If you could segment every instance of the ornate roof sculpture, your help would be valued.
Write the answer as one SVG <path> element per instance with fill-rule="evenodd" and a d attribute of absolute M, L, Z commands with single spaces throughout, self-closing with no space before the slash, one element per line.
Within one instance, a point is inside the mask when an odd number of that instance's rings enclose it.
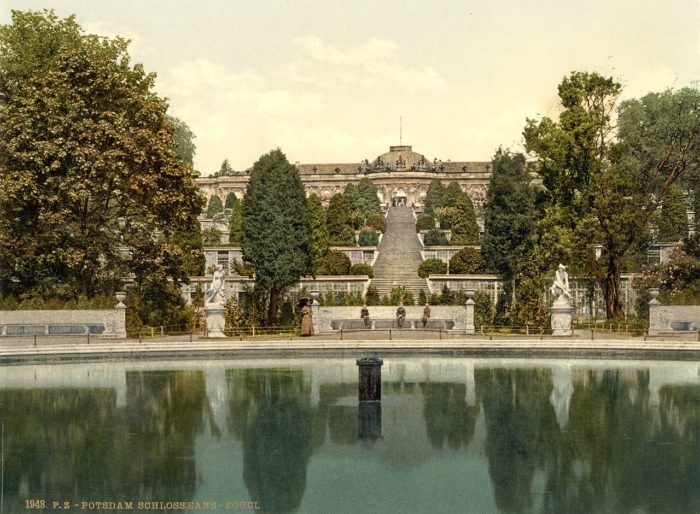
<path fill-rule="evenodd" d="M 435 172 L 462 173 L 472 172 L 490 173 L 490 162 L 461 162 L 443 161 L 437 158 L 429 159 L 423 154 L 413 151 L 411 145 L 390 146 L 389 152 L 380 155 L 373 160 L 365 159 L 355 163 L 300 164 L 296 165 L 301 175 L 334 175 L 379 173 L 386 172 Z"/>

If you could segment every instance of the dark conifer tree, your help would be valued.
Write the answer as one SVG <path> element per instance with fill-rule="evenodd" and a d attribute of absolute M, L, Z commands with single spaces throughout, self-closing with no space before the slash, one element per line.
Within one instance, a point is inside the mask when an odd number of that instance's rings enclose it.
<path fill-rule="evenodd" d="M 309 255 L 309 223 L 306 204 L 305 191 L 296 168 L 290 164 L 281 150 L 277 149 L 262 156 L 254 165 L 251 171 L 242 210 L 244 236 L 242 246 L 244 262 L 255 269 L 256 286 L 266 290 L 269 296 L 268 313 L 268 323 L 275 326 L 280 299 L 287 289 L 297 284 L 300 278 L 311 271 Z"/>

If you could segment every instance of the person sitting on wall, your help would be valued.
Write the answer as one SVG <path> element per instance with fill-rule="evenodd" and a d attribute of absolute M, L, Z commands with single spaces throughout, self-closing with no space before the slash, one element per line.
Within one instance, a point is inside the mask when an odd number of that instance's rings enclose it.
<path fill-rule="evenodd" d="M 431 310 L 429 305 L 427 302 L 424 307 L 422 320 L 422 324 L 423 328 L 425 328 L 429 319 L 431 314 Z"/>
<path fill-rule="evenodd" d="M 369 316 L 369 311 L 366 304 L 362 306 L 361 313 L 361 318 L 364 322 L 365 329 L 366 328 L 370 328 L 371 324 L 371 322 Z"/>
<path fill-rule="evenodd" d="M 399 306 L 397 309 L 396 314 L 396 321 L 398 328 L 402 328 L 404 324 L 406 316 L 406 310 L 403 304 L 403 301 L 400 301 Z"/>

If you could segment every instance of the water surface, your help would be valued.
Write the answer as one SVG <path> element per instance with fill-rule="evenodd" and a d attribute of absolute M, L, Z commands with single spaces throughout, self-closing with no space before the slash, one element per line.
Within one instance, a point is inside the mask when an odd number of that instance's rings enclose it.
<path fill-rule="evenodd" d="M 384 358 L 381 404 L 357 404 L 357 370 L 354 359 L 151 361 L 7 366 L 0 368 L 0 421 L 2 425 L 2 512 L 32 512 L 26 507 L 66 502 L 72 511 L 98 511 L 99 502 L 132 502 L 136 512 L 139 502 L 163 502 L 147 512 L 215 511 L 222 512 L 251 507 L 261 512 L 582 512 L 661 513 L 700 512 L 700 364 L 696 362 L 600 361 L 449 358 L 390 358 Z"/>

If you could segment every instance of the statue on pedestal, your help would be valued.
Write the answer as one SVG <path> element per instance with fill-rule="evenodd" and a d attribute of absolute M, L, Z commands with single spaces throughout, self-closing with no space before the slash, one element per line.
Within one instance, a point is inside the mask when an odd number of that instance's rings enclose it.
<path fill-rule="evenodd" d="M 573 304 L 573 298 L 569 287 L 568 274 L 564 265 L 559 264 L 558 269 L 555 274 L 555 278 L 550 290 L 551 293 L 555 298 L 550 310 L 551 316 L 551 321 L 552 335 L 557 336 L 568 336 L 573 335 L 572 327 L 573 313 L 574 309 Z"/>
<path fill-rule="evenodd" d="M 213 274 L 211 285 L 207 292 L 205 300 L 205 305 L 221 305 L 225 303 L 224 289 L 225 287 L 224 278 L 225 274 L 221 266 L 217 266 Z"/>
<path fill-rule="evenodd" d="M 224 278 L 225 274 L 221 266 L 217 266 L 212 278 L 211 284 L 205 296 L 204 308 L 206 319 L 208 337 L 225 337 L 224 331 L 225 325 L 225 294 L 224 296 L 225 285 Z"/>

